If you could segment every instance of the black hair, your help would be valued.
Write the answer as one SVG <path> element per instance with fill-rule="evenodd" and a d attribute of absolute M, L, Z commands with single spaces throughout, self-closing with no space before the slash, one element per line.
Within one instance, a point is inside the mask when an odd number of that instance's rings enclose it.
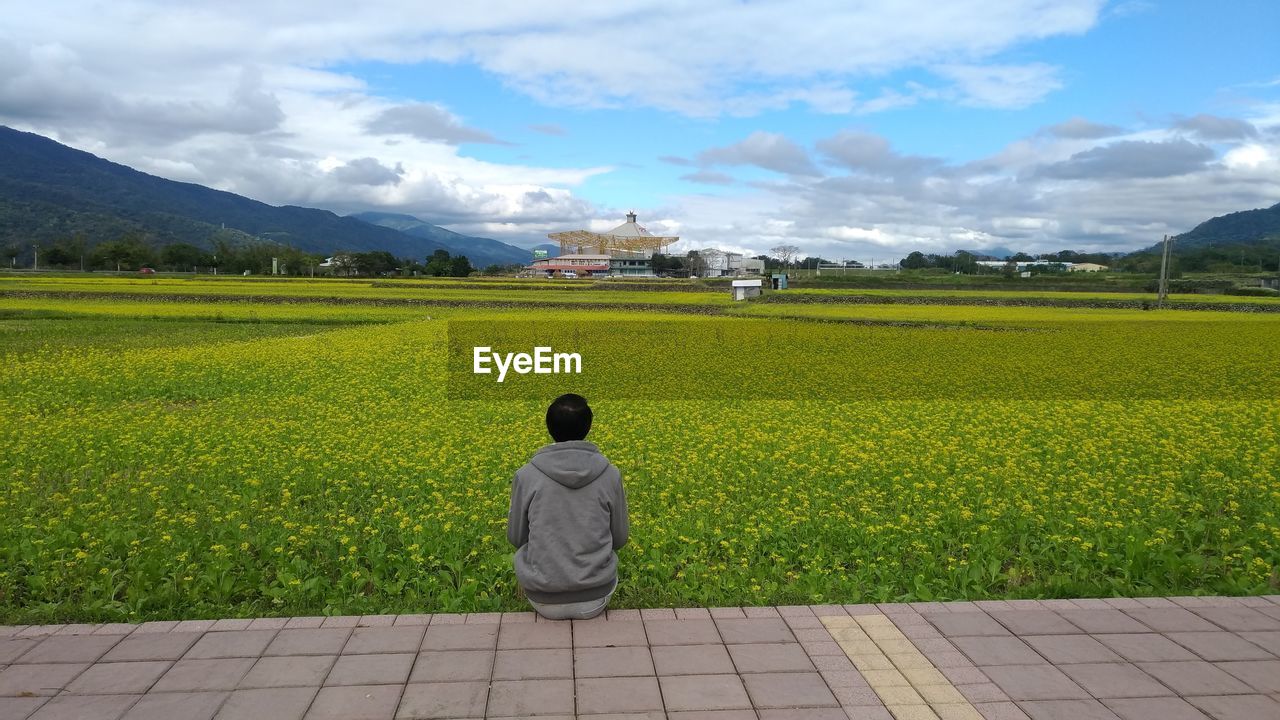
<path fill-rule="evenodd" d="M 585 398 L 577 394 L 569 393 L 556 398 L 547 409 L 546 424 L 551 437 L 557 442 L 563 442 L 585 439 L 591 428 L 593 414 Z"/>

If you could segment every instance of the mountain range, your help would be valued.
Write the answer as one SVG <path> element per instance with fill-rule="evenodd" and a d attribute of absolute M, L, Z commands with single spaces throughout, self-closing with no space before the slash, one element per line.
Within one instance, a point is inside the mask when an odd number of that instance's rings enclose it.
<path fill-rule="evenodd" d="M 407 235 L 442 245 L 453 254 L 465 254 L 474 265 L 481 267 L 492 264 L 500 265 L 530 262 L 531 251 L 487 238 L 464 235 L 426 222 L 412 215 L 382 212 L 362 212 L 347 216 L 370 224 L 395 230 Z"/>
<path fill-rule="evenodd" d="M 339 251 L 387 251 L 398 257 L 424 259 L 439 249 L 466 256 L 475 265 L 528 263 L 532 251 L 491 239 L 459 234 L 410 215 L 384 212 L 364 212 L 344 217 L 326 210 L 294 206 L 274 206 L 229 192 L 157 177 L 61 144 L 49 138 L 0 126 L 0 244 L 48 243 L 80 235 L 90 244 L 137 234 L 158 245 L 183 242 L 209 249 L 216 234 L 231 232 L 242 239 L 279 242 L 307 252 L 329 255 Z M 1175 253 L 1225 246 L 1272 246 L 1280 241 L 1280 205 L 1228 214 L 1207 220 L 1175 238 Z M 1010 248 L 996 247 L 975 252 L 999 258 L 1014 254 Z M 556 256 L 558 247 L 543 243 L 535 247 Z M 1132 255 L 1152 252 L 1152 247 Z"/>
<path fill-rule="evenodd" d="M 1265 239 L 1280 237 L 1280 202 L 1270 207 L 1231 213 L 1209 219 L 1201 223 L 1191 230 L 1175 237 L 1175 248 L 1197 248 L 1211 245 L 1232 244 L 1255 244 Z"/>
<path fill-rule="evenodd" d="M 531 251 L 494 240 L 455 233 L 408 215 L 368 213 L 344 217 L 325 210 L 293 206 L 274 206 L 228 192 L 157 177 L 61 144 L 49 138 L 0 126 L 0 244 L 37 242 L 46 243 L 80 234 L 91 244 L 138 233 L 159 245 L 182 242 L 210 249 L 216 233 L 231 229 L 251 238 L 286 244 L 304 251 L 328 255 L 340 250 L 355 252 L 385 250 L 398 257 L 424 259 L 438 249 L 467 256 L 474 265 L 527 263 Z"/>

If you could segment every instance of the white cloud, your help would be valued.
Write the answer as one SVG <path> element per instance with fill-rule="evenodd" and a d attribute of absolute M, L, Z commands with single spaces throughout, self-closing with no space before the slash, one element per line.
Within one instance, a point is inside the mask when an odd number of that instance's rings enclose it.
<path fill-rule="evenodd" d="M 820 174 L 803 148 L 784 136 L 776 133 L 756 131 L 742 141 L 726 146 L 709 149 L 699 154 L 698 161 L 705 165 L 751 165 L 781 173 L 799 175 L 815 175 Z"/>
<path fill-rule="evenodd" d="M 353 13 L 350 4 L 327 0 L 308 3 L 304 12 L 289 4 L 227 4 L 198 0 L 178 5 L 149 0 L 104 5 L 93 0 L 70 0 L 53 5 L 27 4 L 6 13 L 7 36 L 75 48 L 99 76 L 143 90 L 173 92 L 172 79 L 206 77 L 232 64 L 272 68 L 272 80 L 292 71 L 294 87 L 311 82 L 316 89 L 345 83 L 326 69 L 342 64 L 363 61 L 410 63 L 426 61 L 474 64 L 529 96 L 551 105 L 601 107 L 640 105 L 694 115 L 747 114 L 797 103 L 822 112 L 848 112 L 856 107 L 850 82 L 904 69 L 935 66 L 962 82 L 965 102 L 1027 102 L 1028 71 L 1045 80 L 1044 66 L 1006 67 L 982 74 L 978 69 L 1002 52 L 1045 37 L 1086 32 L 1098 22 L 1103 0 L 1009 0 L 996 6 L 982 0 L 963 0 L 942 4 L 920 1 L 851 4 L 825 0 L 745 4 L 731 0 L 633 0 L 585 5 L 567 0 L 535 3 L 500 0 L 432 7 L 430 12 L 392 0 L 370 0 Z"/>
<path fill-rule="evenodd" d="M 621 221 L 617 208 L 599 208 L 578 194 L 586 180 L 615 168 L 582 163 L 575 167 L 479 160 L 462 154 L 458 144 L 494 141 L 489 118 L 461 118 L 431 97 L 383 97 L 346 69 L 376 63 L 456 63 L 475 67 L 547 106 L 643 108 L 699 117 L 744 116 L 796 106 L 816 113 L 864 115 L 931 101 L 1012 109 L 1034 104 L 1063 84 L 1063 73 L 1025 51 L 1037 39 L 1083 33 L 1099 22 L 1103 0 L 1039 0 L 865 3 L 618 0 L 611 3 L 494 1 L 435 5 L 429 11 L 394 0 L 370 0 L 353 13 L 351 3 L 317 0 L 301 11 L 293 4 L 67 0 L 10 7 L 0 30 L 0 122 L 39 132 L 140 169 L 245 194 L 262 200 L 352 210 L 387 208 L 506 239 L 539 240 L 547 232 L 580 225 L 606 230 Z M 691 245 L 766 249 L 783 241 L 840 258 L 1001 243 L 1032 249 L 1135 247 L 1223 212 L 1272 204 L 1280 197 L 1280 106 L 1253 105 L 1253 136 L 1234 123 L 1191 118 L 1183 126 L 1136 133 L 1074 117 L 1014 143 L 988 158 L 960 167 L 898 151 L 882 138 L 848 131 L 807 146 L 763 124 L 737 142 L 666 160 L 699 182 L 724 181 L 731 167 L 761 167 L 783 175 L 713 193 L 693 193 L 648 210 L 653 227 L 677 228 Z M 922 70 L 918 82 L 902 83 L 893 72 Z M 824 176 L 810 157 L 814 150 L 837 176 Z M 1187 137 L 1213 142 L 1218 162 Z M 529 129 L 554 136 L 562 127 L 545 122 Z"/>
<path fill-rule="evenodd" d="M 1221 117 L 1202 113 L 1191 117 L 1180 117 L 1175 119 L 1174 127 L 1183 130 L 1208 141 L 1239 140 L 1253 137 L 1257 135 L 1257 129 L 1249 122 L 1236 118 Z"/>
<path fill-rule="evenodd" d="M 1224 155 L 1223 164 L 1229 169 L 1256 169 L 1272 161 L 1274 156 L 1268 148 L 1258 144 L 1247 144 L 1233 149 Z"/>
<path fill-rule="evenodd" d="M 959 102 L 966 105 L 1005 109 L 1018 109 L 1034 104 L 1051 92 L 1062 87 L 1057 68 L 1041 63 L 1021 65 L 943 65 L 935 68 L 936 73 L 955 82 Z"/>
<path fill-rule="evenodd" d="M 369 119 L 365 127 L 369 132 L 379 135 L 406 135 L 428 142 L 441 142 L 453 145 L 467 143 L 504 144 L 488 132 L 465 126 L 461 120 L 446 108 L 434 103 L 412 103 L 385 108 Z"/>
<path fill-rule="evenodd" d="M 1117 126 L 1097 123 L 1092 122 L 1084 118 L 1077 116 L 1056 124 L 1043 128 L 1042 133 L 1065 139 L 1075 139 L 1092 140 L 1115 136 L 1122 133 L 1123 129 Z"/>
<path fill-rule="evenodd" d="M 680 179 L 695 183 L 717 185 L 733 185 L 735 181 L 733 177 L 727 174 L 715 171 L 707 170 L 700 170 L 695 172 L 683 175 Z"/>
<path fill-rule="evenodd" d="M 913 250 L 937 252 L 1004 246 L 1033 253 L 1062 250 L 1125 251 L 1150 245 L 1163 235 L 1184 232 L 1209 217 L 1243 209 L 1269 206 L 1280 200 L 1280 135 L 1272 137 L 1268 130 L 1276 124 L 1253 118 L 1261 137 L 1230 147 L 1216 163 L 1212 149 L 1183 139 L 1176 128 L 1157 128 L 1106 139 L 1073 139 L 1042 131 L 1016 142 L 991 157 L 960 167 L 898 154 L 885 138 L 863 131 L 844 131 L 815 143 L 820 151 L 850 174 L 821 177 L 796 175 L 732 196 L 687 196 L 669 199 L 677 214 L 687 218 L 683 231 L 690 247 L 739 246 L 757 253 L 782 242 L 799 245 L 803 252 L 835 259 L 894 260 Z"/>

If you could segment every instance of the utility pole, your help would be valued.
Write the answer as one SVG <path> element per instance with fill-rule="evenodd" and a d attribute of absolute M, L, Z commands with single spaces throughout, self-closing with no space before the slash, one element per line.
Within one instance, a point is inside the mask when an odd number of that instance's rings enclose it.
<path fill-rule="evenodd" d="M 1169 265 L 1171 238 L 1166 234 L 1163 239 L 1162 258 L 1158 289 L 1158 295 L 1157 308 L 1163 308 L 1167 293 L 1168 263 Z"/>
<path fill-rule="evenodd" d="M 33 271 L 38 271 L 38 257 L 39 245 L 33 242 Z"/>

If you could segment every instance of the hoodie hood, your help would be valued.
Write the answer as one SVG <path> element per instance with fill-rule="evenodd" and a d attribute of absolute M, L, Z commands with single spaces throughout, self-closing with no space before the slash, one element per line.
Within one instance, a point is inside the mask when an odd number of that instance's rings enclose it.
<path fill-rule="evenodd" d="M 584 440 L 561 442 L 545 446 L 536 452 L 529 463 L 545 475 L 561 485 L 571 489 L 577 489 L 590 484 L 603 474 L 611 465 L 595 444 Z"/>

